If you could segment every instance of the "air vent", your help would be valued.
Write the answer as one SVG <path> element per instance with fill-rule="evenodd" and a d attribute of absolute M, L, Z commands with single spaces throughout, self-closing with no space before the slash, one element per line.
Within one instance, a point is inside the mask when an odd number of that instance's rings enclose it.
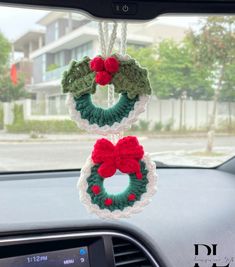
<path fill-rule="evenodd" d="M 134 244 L 124 239 L 118 238 L 113 238 L 113 249 L 114 253 L 115 265 L 117 267 L 153 267 L 155 266 L 150 263 L 150 261 L 142 250 Z"/>

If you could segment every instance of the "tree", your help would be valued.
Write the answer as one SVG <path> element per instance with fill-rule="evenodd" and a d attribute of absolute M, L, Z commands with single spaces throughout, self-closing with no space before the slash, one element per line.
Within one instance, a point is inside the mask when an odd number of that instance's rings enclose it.
<path fill-rule="evenodd" d="M 8 73 L 7 75 L 0 77 L 0 102 L 9 102 L 17 100 L 21 98 L 25 98 L 29 97 L 29 93 L 25 91 L 24 85 L 24 81 L 23 77 L 18 78 L 18 82 L 15 86 L 12 82 Z"/>
<path fill-rule="evenodd" d="M 0 75 L 2 74 L 4 69 L 5 69 L 8 62 L 10 50 L 11 48 L 9 41 L 5 38 L 3 34 L 0 31 Z"/>
<path fill-rule="evenodd" d="M 192 47 L 186 38 L 182 43 L 177 43 L 172 40 L 165 40 L 153 47 L 146 47 L 139 49 L 129 48 L 128 53 L 139 61 L 142 66 L 148 68 L 151 83 L 155 94 L 160 98 L 166 99 L 167 98 L 181 98 L 182 95 L 186 93 L 188 97 L 192 97 L 194 99 L 208 99 L 213 95 L 213 91 L 211 87 L 211 81 L 207 79 L 207 69 L 204 69 L 200 66 L 195 64 L 193 56 Z"/>
<path fill-rule="evenodd" d="M 223 101 L 228 101 L 230 102 L 235 101 L 235 64 L 233 63 L 225 67 L 223 82 L 219 96 L 219 99 Z"/>
<path fill-rule="evenodd" d="M 157 85 L 157 78 L 156 80 L 157 75 L 156 62 L 157 51 L 155 46 L 152 46 L 137 48 L 134 46 L 129 46 L 127 50 L 127 53 L 135 59 L 142 65 L 140 66 L 147 68 L 149 73 L 149 77 L 155 94 L 157 94 L 157 89 L 156 91 Z"/>
<path fill-rule="evenodd" d="M 234 16 L 211 16 L 201 21 L 201 27 L 199 31 L 191 31 L 188 36 L 188 39 L 194 48 L 194 54 L 198 63 L 199 64 L 206 67 L 210 70 L 210 79 L 213 79 L 214 94 L 213 109 L 210 120 L 209 125 L 207 148 L 207 152 L 211 152 L 213 148 L 213 144 L 215 129 L 215 124 L 217 103 L 219 99 L 235 100 L 234 86 L 235 82 L 234 74 L 235 66 L 235 20 Z"/>
<path fill-rule="evenodd" d="M 158 58 L 156 62 L 157 74 L 156 81 L 157 79 L 157 88 L 159 91 L 159 96 L 163 98 L 167 98 L 172 97 L 177 98 L 181 98 L 184 93 L 187 97 L 191 97 L 194 99 L 209 99 L 212 95 L 211 84 L 210 80 L 206 79 L 207 75 L 207 70 L 195 64 L 192 54 L 193 53 L 192 48 L 185 38 L 182 43 L 177 43 L 171 40 L 165 40 L 160 43 L 158 47 Z"/>
<path fill-rule="evenodd" d="M 11 46 L 9 42 L 1 32 L 0 35 L 0 101 L 3 102 L 8 102 L 20 99 L 29 96 L 29 94 L 25 91 L 24 84 L 24 77 L 19 77 L 17 84 L 13 84 L 10 77 L 9 56 L 10 56 Z"/>

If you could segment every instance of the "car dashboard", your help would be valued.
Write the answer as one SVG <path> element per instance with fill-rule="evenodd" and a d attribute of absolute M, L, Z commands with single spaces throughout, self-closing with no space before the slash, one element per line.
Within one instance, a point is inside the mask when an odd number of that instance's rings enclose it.
<path fill-rule="evenodd" d="M 0 267 L 60 267 L 64 266 L 85 267 L 169 267 L 212 266 L 214 261 L 219 266 L 231 266 L 235 261 L 235 170 L 235 158 L 221 167 L 215 168 L 207 168 L 161 167 L 157 168 L 158 175 L 157 192 L 152 201 L 140 214 L 135 214 L 132 218 L 119 220 L 99 219 L 95 214 L 90 214 L 80 202 L 76 185 L 80 175 L 80 171 L 51 171 L 16 173 L 2 173 L 0 177 Z M 204 13 L 235 13 L 235 4 L 233 0 L 227 1 L 218 0 L 210 1 L 153 1 L 107 1 L 103 0 L 93 1 L 82 0 L 78 1 L 8 0 L 0 2 L 6 5 L 19 5 L 56 8 L 60 8 L 83 11 L 97 18 L 124 20 L 150 20 L 159 15 L 170 13 Z M 203 250 L 203 254 L 198 255 L 196 247 L 200 245 L 206 248 L 217 247 L 216 255 Z M 127 8 L 134 7 L 135 12 L 114 12 L 116 5 Z M 125 185 L 121 178 L 116 186 L 120 191 Z"/>
<path fill-rule="evenodd" d="M 0 245 L 0 266 L 6 267 L 15 266 L 34 266 L 33 263 L 25 265 L 27 261 L 46 258 L 43 266 L 74 266 L 69 262 L 82 260 L 78 251 L 85 249 L 90 260 L 81 265 L 87 267 L 108 266 L 138 267 L 149 266 L 193 266 L 196 262 L 194 251 L 195 244 L 218 244 L 218 258 L 231 257 L 235 254 L 235 247 L 230 245 L 235 243 L 235 223 L 234 218 L 235 184 L 234 175 L 221 169 L 179 168 L 158 168 L 158 191 L 151 203 L 143 212 L 128 219 L 124 219 L 119 221 L 99 219 L 94 215 L 88 213 L 79 201 L 79 196 L 75 186 L 80 173 L 75 171 L 65 172 L 47 172 L 23 174 L 8 174 L 1 177 L 0 200 L 1 204 Z M 118 186 L 123 187 L 121 179 Z"/>

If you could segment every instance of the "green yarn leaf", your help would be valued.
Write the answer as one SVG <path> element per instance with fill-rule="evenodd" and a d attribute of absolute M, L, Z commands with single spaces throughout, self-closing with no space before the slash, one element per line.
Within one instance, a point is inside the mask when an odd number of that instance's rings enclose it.
<path fill-rule="evenodd" d="M 127 93 L 128 97 L 131 99 L 135 98 L 138 95 L 150 95 L 152 90 L 148 76 L 148 73 L 146 69 L 140 67 L 140 66 L 134 59 L 130 59 L 126 61 L 121 61 L 120 67 L 119 71 L 115 74 L 112 80 L 113 85 L 114 84 L 116 94 L 117 93 Z"/>
<path fill-rule="evenodd" d="M 90 60 L 90 58 L 88 57 L 84 57 L 82 61 L 77 61 L 73 60 L 70 64 L 70 66 L 68 70 L 64 72 L 62 82 L 63 93 L 71 93 L 75 97 L 79 97 L 85 94 L 94 94 L 96 90 L 96 85 L 94 80 L 95 76 L 95 73 L 91 71 L 89 64 Z"/>
<path fill-rule="evenodd" d="M 151 95 L 151 87 L 149 79 L 147 70 L 143 68 L 133 59 L 124 60 L 120 60 L 118 54 L 113 54 L 119 60 L 120 66 L 119 71 L 114 74 L 111 82 L 114 86 L 115 93 L 126 93 L 129 99 L 133 99 L 141 95 Z M 74 60 L 72 61 L 68 70 L 64 72 L 62 82 L 63 93 L 71 93 L 74 97 L 78 98 L 86 94 L 93 94 L 96 92 L 96 88 L 95 77 L 96 73 L 91 70 L 89 65 L 90 63 L 90 57 L 84 57 L 83 60 L 79 61 Z"/>

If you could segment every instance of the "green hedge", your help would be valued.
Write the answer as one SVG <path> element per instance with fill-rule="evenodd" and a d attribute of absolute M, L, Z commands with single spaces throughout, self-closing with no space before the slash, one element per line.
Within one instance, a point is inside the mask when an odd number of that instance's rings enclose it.
<path fill-rule="evenodd" d="M 10 133 L 29 133 L 34 132 L 42 134 L 46 134 L 67 133 L 73 133 L 81 132 L 81 131 L 73 121 L 67 120 L 53 120 L 43 121 L 33 120 L 29 120 L 21 123 L 17 123 L 10 125 L 7 126 L 7 131 Z"/>
<path fill-rule="evenodd" d="M 24 119 L 23 112 L 23 106 L 21 105 L 15 105 L 13 110 L 14 116 L 14 120 L 12 125 L 8 125 L 7 127 L 7 131 L 11 133 L 29 133 L 33 132 L 41 134 L 46 134 L 67 133 L 74 133 L 81 132 L 81 130 L 77 127 L 76 123 L 70 120 L 47 120 L 43 121 L 37 120 L 29 120 L 25 121 Z"/>

